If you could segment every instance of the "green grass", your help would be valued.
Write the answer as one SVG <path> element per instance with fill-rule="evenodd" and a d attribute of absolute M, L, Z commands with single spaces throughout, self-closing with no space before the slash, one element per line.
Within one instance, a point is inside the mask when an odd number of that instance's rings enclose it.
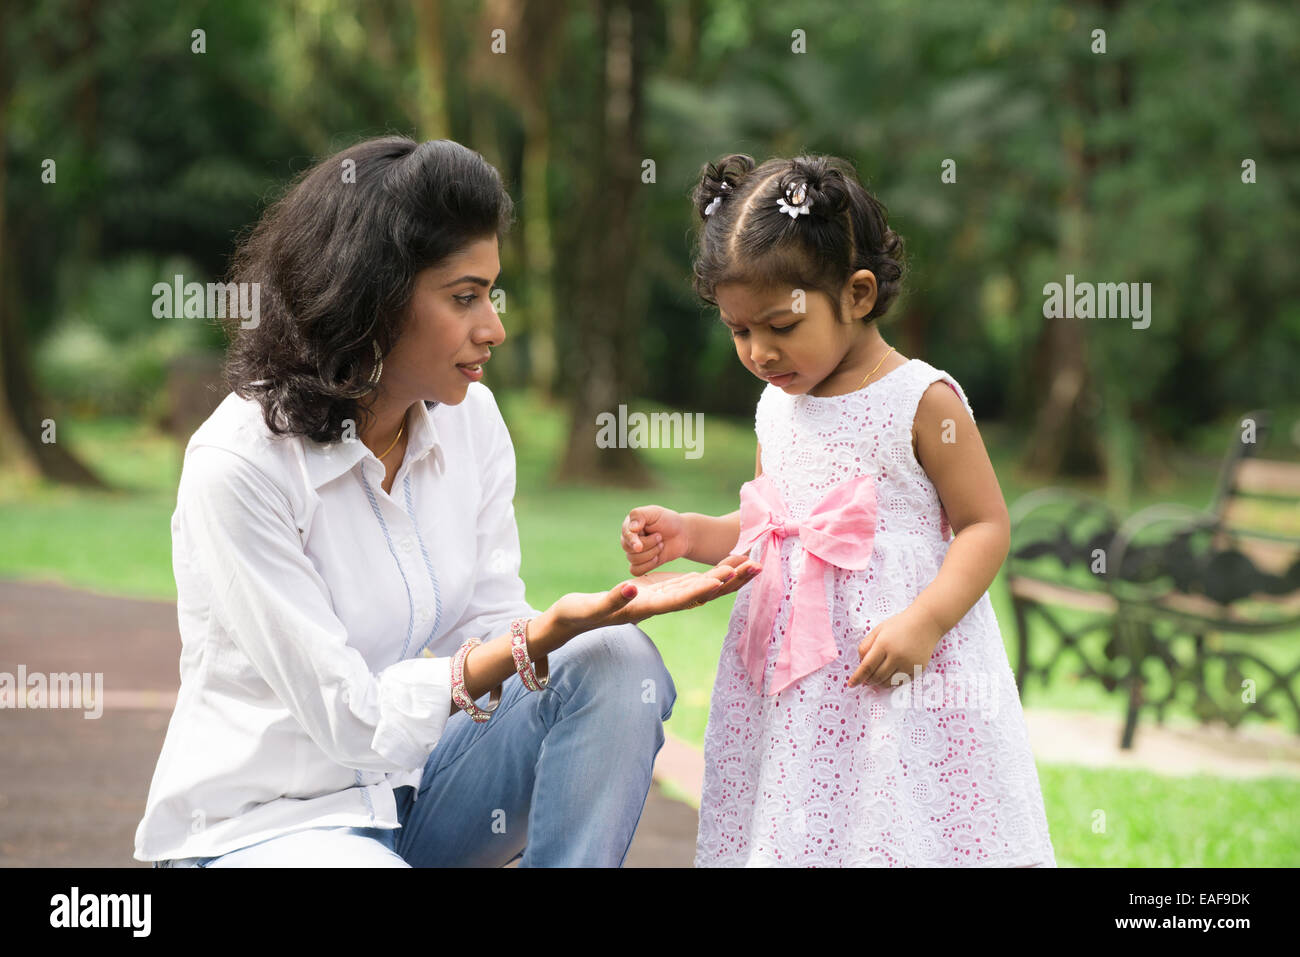
<path fill-rule="evenodd" d="M 8 473 L 0 473 L 0 528 L 4 528 L 4 543 L 0 551 L 0 576 L 32 580 L 51 580 L 102 592 L 137 597 L 176 598 L 171 565 L 170 516 L 173 510 L 183 448 L 173 441 L 131 420 L 112 419 L 93 421 L 59 421 L 57 440 L 66 443 L 116 491 L 89 492 Z"/>
<path fill-rule="evenodd" d="M 1300 780 L 1282 779 L 1230 780 L 1207 776 L 1169 777 L 1133 770 L 1101 770 L 1039 763 L 1038 767 L 1051 836 L 1059 865 L 1087 867 L 1294 867 L 1300 864 L 1300 816 L 1293 813 L 1300 796 Z"/>
<path fill-rule="evenodd" d="M 0 576 L 51 579 L 108 593 L 174 600 L 169 527 L 182 451 L 178 443 L 127 420 L 60 422 L 59 441 L 68 441 L 87 462 L 124 492 L 88 493 L 0 473 L 0 525 L 5 531 Z M 1300 803 L 1300 780 L 1233 781 L 1209 777 L 1171 778 L 1141 772 L 1040 765 L 1040 777 L 1059 863 L 1078 866 L 1225 866 L 1294 865 L 1300 861 L 1300 817 L 1287 811 Z M 530 603 L 542 609 L 568 591 L 601 591 L 627 576 L 627 566 L 617 540 L 621 519 L 633 505 L 656 503 L 682 510 L 721 514 L 736 509 L 739 485 L 753 476 L 754 440 L 751 424 L 706 415 L 702 458 L 687 461 L 682 450 L 642 450 L 656 485 L 646 490 L 551 484 L 567 423 L 563 408 L 514 393 L 498 396 L 516 444 L 518 487 L 515 503 L 523 548 L 523 574 Z M 730 596 L 700 608 L 642 623 L 660 649 L 679 691 L 669 729 L 677 738 L 702 744 L 712 681 L 734 598 Z M 1123 700 L 1060 669 L 1048 686 L 1030 688 L 1025 705 L 1122 714 Z M 1177 481 L 1145 487 L 1127 510 L 1166 500 L 1204 507 L 1213 489 L 1218 463 L 1208 456 L 1179 463 Z M 983 431 L 1008 502 L 1035 487 L 1013 467 L 1018 454 L 1014 436 L 987 425 Z M 1014 624 L 1001 575 L 990 591 L 1009 650 L 1014 651 Z M 1179 707 L 1169 713 L 1173 724 L 1191 720 L 1191 710 Z M 1093 832 L 1095 811 L 1106 812 L 1105 832 Z M 699 568 L 681 560 L 668 568 Z M 638 410 L 654 411 L 648 403 L 635 403 Z"/>

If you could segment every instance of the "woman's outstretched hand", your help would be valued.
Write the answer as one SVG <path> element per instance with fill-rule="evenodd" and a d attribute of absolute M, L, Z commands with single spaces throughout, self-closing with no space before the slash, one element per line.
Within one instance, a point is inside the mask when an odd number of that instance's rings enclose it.
<path fill-rule="evenodd" d="M 707 571 L 657 575 L 624 582 L 605 593 L 571 593 L 560 598 L 548 611 L 557 628 L 571 636 L 604 626 L 638 622 L 653 616 L 699 606 L 741 588 L 757 575 L 762 568 L 745 555 L 731 555 Z"/>

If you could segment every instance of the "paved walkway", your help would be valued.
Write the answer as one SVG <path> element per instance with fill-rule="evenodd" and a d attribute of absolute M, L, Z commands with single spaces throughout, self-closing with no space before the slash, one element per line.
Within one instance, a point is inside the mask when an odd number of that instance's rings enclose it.
<path fill-rule="evenodd" d="M 32 671 L 104 673 L 104 712 L 98 720 L 86 720 L 80 710 L 0 710 L 0 866 L 145 866 L 131 859 L 133 839 L 179 684 L 175 603 L 108 597 L 55 585 L 0 581 L 0 671 L 15 673 L 20 662 Z M 1211 728 L 1161 728 L 1144 719 L 1133 751 L 1119 750 L 1120 716 L 1029 709 L 1026 714 L 1035 755 L 1041 761 L 1113 767 L 1143 768 L 1163 774 L 1212 773 L 1229 777 L 1300 776 L 1300 738 L 1292 734 L 1251 729 L 1235 733 Z M 690 866 L 693 856 L 703 759 L 699 750 L 670 736 L 656 763 L 656 778 L 627 861 L 628 866 Z"/>
<path fill-rule="evenodd" d="M 16 674 L 20 663 L 33 672 L 103 672 L 103 716 L 89 721 L 80 710 L 0 708 L 0 866 L 148 866 L 132 859 L 134 836 L 179 686 L 179 643 L 175 603 L 107 597 L 55 585 L 0 581 L 0 671 Z M 697 815 L 692 806 L 667 798 L 657 786 L 652 789 L 625 866 L 689 867 L 693 860 Z"/>

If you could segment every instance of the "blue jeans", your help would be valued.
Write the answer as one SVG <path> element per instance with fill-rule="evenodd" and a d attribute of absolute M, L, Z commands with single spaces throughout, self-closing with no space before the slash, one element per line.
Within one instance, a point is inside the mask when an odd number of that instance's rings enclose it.
<path fill-rule="evenodd" d="M 662 724 L 671 714 L 677 691 L 655 646 L 639 627 L 624 624 L 584 632 L 549 656 L 550 681 L 545 691 L 529 693 L 516 675 L 504 682 L 500 704 L 489 721 L 475 724 L 461 710 L 452 715 L 425 766 L 417 797 L 412 786 L 394 790 L 401 828 L 326 827 L 299 830 L 215 857 L 157 862 L 162 867 L 353 866 L 431 867 L 444 866 L 502 866 L 521 856 L 520 866 L 622 866 L 645 804 L 655 758 L 665 739 Z"/>

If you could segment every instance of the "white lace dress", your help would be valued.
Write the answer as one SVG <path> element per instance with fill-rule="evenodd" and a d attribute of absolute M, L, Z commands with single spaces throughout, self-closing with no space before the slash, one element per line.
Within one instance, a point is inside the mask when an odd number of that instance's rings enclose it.
<path fill-rule="evenodd" d="M 772 481 L 793 523 L 803 520 L 834 486 L 860 475 L 874 475 L 877 512 L 874 552 L 865 571 L 827 567 L 824 578 L 832 629 L 841 656 L 772 697 L 753 687 L 736 648 L 745 627 L 753 584 L 738 593 L 714 686 L 705 740 L 705 765 L 695 866 L 1056 866 L 1019 696 L 987 593 L 937 645 L 920 681 L 896 688 L 843 687 L 860 662 L 856 645 L 875 625 L 905 609 L 938 572 L 952 537 L 935 488 L 914 458 L 911 431 L 920 396 L 936 380 L 950 382 L 969 411 L 965 395 L 949 375 L 913 359 L 855 393 L 833 397 L 791 396 L 769 385 L 757 405 L 756 424 L 764 474 Z M 780 539 L 784 590 L 767 653 L 766 682 L 771 679 L 791 610 L 790 591 L 804 558 L 797 535 Z M 749 553 L 765 563 L 773 560 L 760 540 Z"/>

